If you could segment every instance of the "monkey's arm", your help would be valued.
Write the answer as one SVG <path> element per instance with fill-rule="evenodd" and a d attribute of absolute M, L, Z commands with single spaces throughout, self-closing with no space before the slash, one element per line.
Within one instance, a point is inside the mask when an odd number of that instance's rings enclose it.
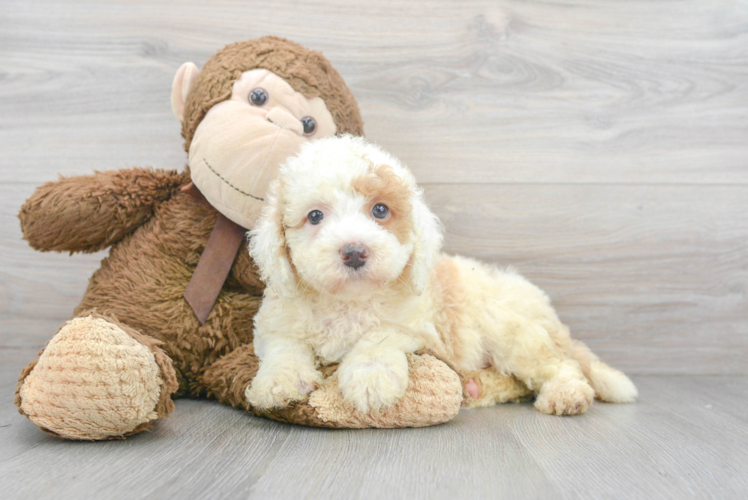
<path fill-rule="evenodd" d="M 63 178 L 40 186 L 21 208 L 19 216 L 24 237 L 35 250 L 49 251 L 94 252 L 116 243 L 150 218 L 157 203 L 169 199 L 187 179 L 176 171 L 155 170 L 148 168 L 131 168 L 114 171 L 100 172 L 88 175 Z"/>

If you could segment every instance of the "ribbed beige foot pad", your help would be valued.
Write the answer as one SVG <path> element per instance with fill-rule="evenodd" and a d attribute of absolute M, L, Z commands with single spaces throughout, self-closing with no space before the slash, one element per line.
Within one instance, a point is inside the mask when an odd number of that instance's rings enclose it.
<path fill-rule="evenodd" d="M 429 355 L 425 354 L 420 356 L 409 355 L 409 385 L 405 395 L 398 403 L 384 410 L 367 414 L 361 414 L 351 405 L 345 402 L 338 387 L 337 377 L 331 377 L 325 380 L 320 388 L 310 395 L 309 405 L 316 410 L 320 419 L 329 422 L 335 422 L 342 427 L 359 428 L 374 427 L 383 428 L 406 427 L 422 427 L 440 424 L 448 421 L 455 417 L 459 411 L 463 394 L 462 385 L 457 374 L 444 363 Z"/>
<path fill-rule="evenodd" d="M 119 437 L 137 432 L 159 417 L 156 410 L 163 381 L 153 352 L 124 331 L 119 325 L 93 315 L 73 319 L 65 324 L 48 344 L 35 365 L 29 367 L 22 376 L 17 393 L 17 404 L 20 411 L 42 429 L 69 439 L 95 440 Z"/>

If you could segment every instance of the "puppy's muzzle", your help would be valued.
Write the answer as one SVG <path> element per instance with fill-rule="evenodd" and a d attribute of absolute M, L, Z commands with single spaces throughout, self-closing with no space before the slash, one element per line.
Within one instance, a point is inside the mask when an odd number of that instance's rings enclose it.
<path fill-rule="evenodd" d="M 359 244 L 350 244 L 350 243 L 343 246 L 340 251 L 341 257 L 345 265 L 354 269 L 357 269 L 364 266 L 369 255 L 369 250 L 365 245 Z"/>

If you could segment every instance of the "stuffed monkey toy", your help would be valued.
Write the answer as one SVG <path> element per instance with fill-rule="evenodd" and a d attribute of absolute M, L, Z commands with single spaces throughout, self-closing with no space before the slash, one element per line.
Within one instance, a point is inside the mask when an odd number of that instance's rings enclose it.
<path fill-rule="evenodd" d="M 295 153 L 304 141 L 343 133 L 364 134 L 357 102 L 339 74 L 321 54 L 274 36 L 229 45 L 211 57 L 201 71 L 192 63 L 184 63 L 174 78 L 171 101 L 174 113 L 181 122 L 189 164 L 182 172 L 136 168 L 65 178 L 42 185 L 24 204 L 19 215 L 24 238 L 38 251 L 94 252 L 109 247 L 109 253 L 91 279 L 80 305 L 19 377 L 15 399 L 19 411 L 46 432 L 68 439 L 93 440 L 121 438 L 143 431 L 173 411 L 176 397 L 209 398 L 252 411 L 244 395 L 259 365 L 252 346 L 252 319 L 260 304 L 263 285 L 245 247 L 245 236 L 262 209 L 267 188 L 284 159 Z M 463 380 L 444 363 L 427 354 L 410 356 L 410 383 L 404 399 L 382 413 L 363 415 L 343 402 L 334 377 L 335 366 L 325 367 L 326 380 L 306 400 L 256 414 L 287 422 L 337 428 L 426 426 L 447 421 L 455 416 L 463 399 Z M 511 378 L 492 382 L 506 385 L 506 400 L 523 396 L 527 390 Z"/>

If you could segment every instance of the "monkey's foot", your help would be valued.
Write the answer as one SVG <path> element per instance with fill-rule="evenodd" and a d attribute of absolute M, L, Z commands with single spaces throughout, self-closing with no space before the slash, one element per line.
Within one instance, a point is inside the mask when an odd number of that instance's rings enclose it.
<path fill-rule="evenodd" d="M 345 400 L 339 388 L 337 376 L 326 372 L 327 377 L 316 391 L 312 392 L 307 400 L 296 403 L 288 407 L 263 410 L 253 409 L 253 413 L 281 421 L 318 427 L 341 428 L 373 428 L 421 427 L 435 425 L 447 422 L 457 415 L 462 398 L 462 386 L 458 375 L 444 363 L 427 354 L 420 355 L 408 354 L 409 382 L 404 396 L 395 404 L 384 409 L 367 413 L 359 412 L 356 407 Z"/>
<path fill-rule="evenodd" d="M 120 438 L 139 432 L 149 427 L 153 421 L 169 413 L 174 406 L 169 396 L 176 388 L 176 379 L 170 360 L 157 346 L 158 341 L 140 334 L 111 318 L 105 318 L 95 313 L 79 317 L 65 323 L 44 349 L 39 358 L 21 372 L 16 393 L 16 403 L 20 412 L 45 431 L 68 439 L 93 440 Z"/>

